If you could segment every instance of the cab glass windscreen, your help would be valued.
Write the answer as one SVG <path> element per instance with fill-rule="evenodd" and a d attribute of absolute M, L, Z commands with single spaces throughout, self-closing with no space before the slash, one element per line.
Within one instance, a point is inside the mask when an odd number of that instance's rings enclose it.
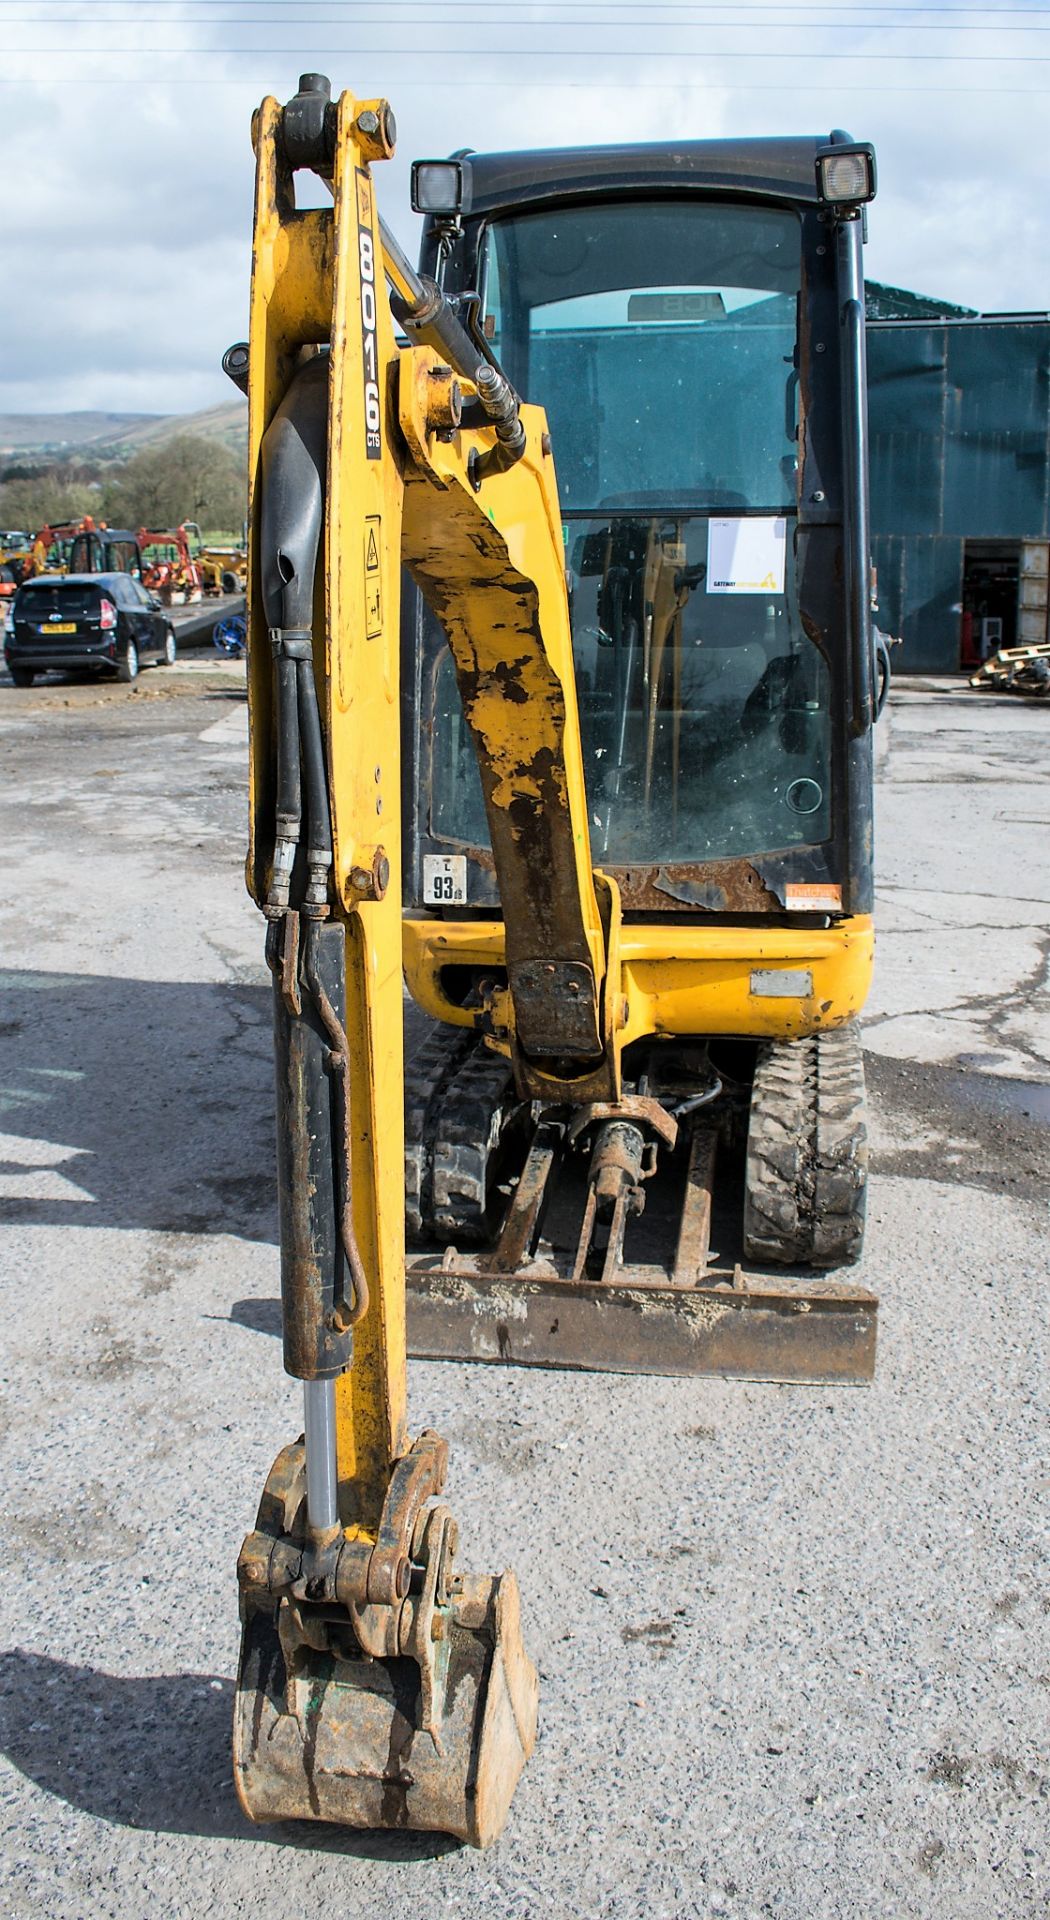
<path fill-rule="evenodd" d="M 752 857 L 822 842 L 831 836 L 829 678 L 824 659 L 800 626 L 794 577 L 797 453 L 797 321 L 801 275 L 801 225 L 791 209 L 681 197 L 673 202 L 628 201 L 531 213 L 491 223 L 481 239 L 482 326 L 521 397 L 545 407 L 551 430 L 562 515 L 593 858 L 610 866 Z M 447 654 L 436 675 L 431 833 L 477 845 L 483 815 L 480 788 Z"/>
<path fill-rule="evenodd" d="M 529 214 L 489 225 L 482 252 L 483 325 L 497 356 L 522 398 L 544 405 L 551 425 L 563 508 L 672 502 L 738 511 L 775 511 L 795 502 L 794 367 L 801 252 L 800 222 L 790 210 L 682 199 L 672 203 L 625 202 Z"/>

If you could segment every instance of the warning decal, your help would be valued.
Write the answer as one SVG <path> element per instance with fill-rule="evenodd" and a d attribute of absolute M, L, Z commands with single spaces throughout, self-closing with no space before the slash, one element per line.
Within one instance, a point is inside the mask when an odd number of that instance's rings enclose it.
<path fill-rule="evenodd" d="M 370 516 L 365 521 L 364 544 L 365 636 L 368 640 L 380 636 L 382 629 L 381 558 L 381 516 Z"/>

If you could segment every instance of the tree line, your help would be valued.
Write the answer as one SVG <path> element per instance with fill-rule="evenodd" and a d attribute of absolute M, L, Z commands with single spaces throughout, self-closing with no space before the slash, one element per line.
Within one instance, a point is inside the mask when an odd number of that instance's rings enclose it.
<path fill-rule="evenodd" d="M 205 530 L 239 532 L 247 509 L 247 482 L 244 462 L 218 441 L 188 434 L 175 436 L 156 448 L 143 448 L 124 461 L 92 469 L 81 458 L 32 469 L 26 460 L 10 464 L 0 476 L 0 530 L 33 530 L 76 520 L 88 515 L 113 527 L 171 527 L 193 520 Z"/>

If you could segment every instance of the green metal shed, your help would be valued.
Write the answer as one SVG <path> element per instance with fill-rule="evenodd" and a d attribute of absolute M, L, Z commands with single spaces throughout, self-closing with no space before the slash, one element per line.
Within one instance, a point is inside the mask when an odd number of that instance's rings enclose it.
<path fill-rule="evenodd" d="M 878 577 L 879 625 L 904 641 L 894 665 L 906 671 L 950 672 L 975 664 L 997 647 L 1047 639 L 1047 564 L 1050 557 L 1050 314 L 970 314 L 874 286 L 869 289 L 868 350 L 873 552 Z M 896 307 L 933 309 L 922 317 L 877 317 Z"/>

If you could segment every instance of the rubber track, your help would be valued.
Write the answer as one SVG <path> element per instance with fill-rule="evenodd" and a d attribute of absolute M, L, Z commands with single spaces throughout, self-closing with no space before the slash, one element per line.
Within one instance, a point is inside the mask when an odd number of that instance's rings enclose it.
<path fill-rule="evenodd" d="M 745 1175 L 744 1248 L 746 1257 L 757 1262 L 825 1267 L 854 1263 L 862 1253 L 868 1156 L 864 1070 L 859 1028 L 854 1024 L 802 1040 L 764 1044 L 759 1047 L 752 1090 Z"/>
<path fill-rule="evenodd" d="M 462 1029 L 439 1027 L 429 1036 L 406 1072 L 405 1158 L 406 1230 L 410 1238 L 435 1238 L 446 1241 L 480 1242 L 487 1239 L 491 1160 L 509 1113 L 516 1105 L 509 1061 L 485 1048 L 476 1035 Z"/>
<path fill-rule="evenodd" d="M 405 1061 L 405 1184 L 406 1234 L 412 1239 L 424 1238 L 432 1208 L 433 1141 L 436 1115 L 444 1088 L 478 1041 L 472 1031 L 440 1024 L 433 1029 L 413 1056 Z"/>
<path fill-rule="evenodd" d="M 491 1163 L 509 1113 L 517 1106 L 509 1060 L 478 1044 L 443 1089 L 434 1124 L 432 1156 L 432 1207 L 426 1230 L 442 1241 L 482 1242 L 489 1237 L 488 1205 L 491 1189 Z"/>

